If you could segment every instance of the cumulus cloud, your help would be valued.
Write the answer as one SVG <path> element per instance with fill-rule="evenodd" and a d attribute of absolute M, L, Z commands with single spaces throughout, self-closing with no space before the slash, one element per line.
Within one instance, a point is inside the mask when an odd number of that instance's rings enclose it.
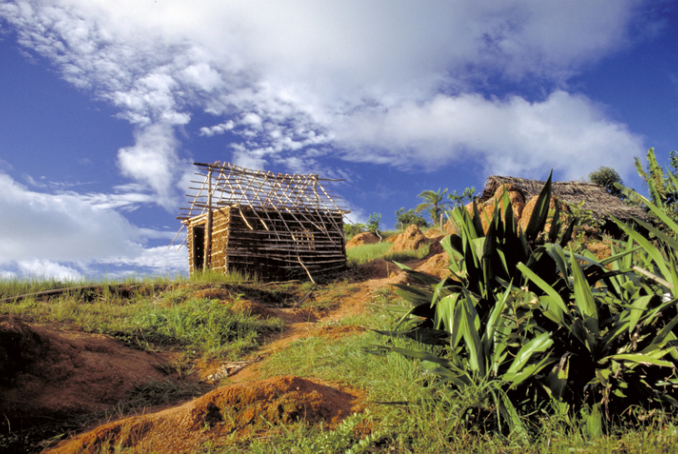
<path fill-rule="evenodd" d="M 538 155 L 529 138 L 539 139 L 542 145 L 557 144 L 567 135 L 567 155 L 554 164 L 569 174 L 594 145 L 572 137 L 599 139 L 604 136 L 629 144 L 638 139 L 591 108 L 579 107 L 579 111 L 596 117 L 593 126 L 568 120 L 567 128 L 582 128 L 569 134 L 555 124 L 535 121 L 538 108 L 548 109 L 552 119 L 571 113 L 571 104 L 592 104 L 573 94 L 569 104 L 559 90 L 541 104 L 519 99 L 480 102 L 472 88 L 490 79 L 542 83 L 547 91 L 560 86 L 582 67 L 626 45 L 640 0 L 547 2 L 537 0 L 429 2 L 425 4 L 406 1 L 337 3 L 333 1 L 250 2 L 246 1 L 189 3 L 177 0 L 161 2 L 70 0 L 17 0 L 0 4 L 0 14 L 18 32 L 19 42 L 51 60 L 67 81 L 118 107 L 120 115 L 138 128 L 134 145 L 120 149 L 117 162 L 123 174 L 152 188 L 162 206 L 171 207 L 171 189 L 183 173 L 171 171 L 180 163 L 174 129 L 191 121 L 191 112 L 198 109 L 217 116 L 216 125 L 200 125 L 200 134 L 210 137 L 229 131 L 241 140 L 232 147 L 235 162 L 263 167 L 272 162 L 300 170 L 319 163 L 305 153 L 348 144 L 344 159 L 367 159 L 351 147 L 361 143 L 368 151 L 385 147 L 376 131 L 409 117 L 434 122 L 415 121 L 399 132 L 398 156 L 375 152 L 371 161 L 396 164 L 425 153 L 425 146 L 446 144 L 445 156 L 459 155 L 464 148 L 503 164 L 499 168 L 523 170 L 522 158 Z M 470 147 L 470 134 L 452 133 L 441 139 L 441 129 L 454 106 L 469 104 L 478 112 L 493 113 L 506 125 L 521 127 L 520 131 L 498 126 L 489 128 L 496 146 L 499 133 L 506 133 L 506 153 L 495 157 L 488 147 Z M 349 126 L 360 129 L 355 133 L 346 133 Z"/>
<path fill-rule="evenodd" d="M 143 128 L 135 134 L 136 144 L 133 146 L 120 149 L 118 153 L 118 163 L 122 174 L 145 184 L 157 195 L 157 203 L 169 209 L 176 208 L 177 199 L 174 184 L 179 177 L 191 165 L 186 161 L 180 160 L 176 152 L 177 143 L 170 126 L 165 123 L 157 123 Z"/>
<path fill-rule="evenodd" d="M 71 267 L 65 266 L 58 263 L 43 259 L 36 259 L 32 260 L 22 260 L 17 262 L 20 276 L 23 276 L 36 279 L 46 279 L 67 280 L 71 281 L 83 279 L 83 275 L 77 270 Z"/>
<path fill-rule="evenodd" d="M 530 102 L 514 95 L 505 99 L 489 99 L 473 94 L 454 96 L 439 95 L 426 103 L 407 103 L 390 110 L 366 110 L 350 116 L 338 128 L 337 141 L 347 148 L 345 160 L 393 164 L 403 167 L 421 167 L 434 169 L 457 160 L 473 159 L 482 163 L 488 173 L 529 177 L 536 174 L 545 174 L 551 166 L 562 170 L 568 179 L 576 179 L 601 166 L 613 161 L 622 175 L 631 169 L 633 157 L 643 153 L 642 139 L 629 131 L 625 126 L 607 119 L 603 111 L 586 97 L 556 91 L 542 102 Z"/>
<path fill-rule="evenodd" d="M 52 194 L 30 191 L 18 184 L 7 175 L 0 174 L 0 186 L 4 188 L 0 193 L 0 229 L 3 233 L 3 240 L 0 244 L 0 261 L 43 259 L 52 260 L 77 260 L 108 256 L 122 251 L 131 254 L 135 252 L 134 242 L 139 239 L 135 229 L 121 214 L 92 205 L 75 194 Z"/>
<path fill-rule="evenodd" d="M 131 257 L 122 255 L 105 259 L 98 262 L 104 266 L 109 265 L 120 267 L 127 269 L 135 269 L 145 273 L 150 270 L 152 273 L 160 275 L 175 274 L 188 274 L 188 267 L 187 252 L 184 246 L 178 249 L 173 247 L 169 248 L 166 246 L 159 246 L 144 249 L 141 254 L 135 257 Z"/>
<path fill-rule="evenodd" d="M 0 218 L 0 231 L 4 240 L 0 243 L 0 272 L 3 277 L 21 276 L 50 277 L 61 279 L 78 279 L 85 275 L 97 273 L 90 268 L 94 264 L 128 265 L 153 272 L 184 272 L 187 267 L 185 252 L 179 253 L 166 247 L 145 247 L 144 243 L 149 240 L 165 240 L 168 244 L 174 233 L 134 227 L 127 219 L 112 208 L 115 204 L 108 196 L 88 195 L 83 196 L 73 193 L 50 194 L 32 191 L 20 185 L 7 175 L 0 173 L 0 212 L 4 213 Z"/>

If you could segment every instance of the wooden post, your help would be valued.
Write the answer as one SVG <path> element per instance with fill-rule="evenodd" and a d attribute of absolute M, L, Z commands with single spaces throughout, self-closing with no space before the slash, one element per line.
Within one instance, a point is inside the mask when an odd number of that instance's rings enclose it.
<path fill-rule="evenodd" d="M 204 258 L 203 267 L 203 271 L 209 270 L 211 263 L 212 230 L 212 168 L 210 165 L 207 177 L 208 181 L 208 186 L 207 215 L 205 237 Z"/>

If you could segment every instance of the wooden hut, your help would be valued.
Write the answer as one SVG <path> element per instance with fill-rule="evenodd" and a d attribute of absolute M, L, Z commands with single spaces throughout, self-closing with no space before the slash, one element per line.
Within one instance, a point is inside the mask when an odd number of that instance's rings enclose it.
<path fill-rule="evenodd" d="M 187 241 L 190 273 L 207 269 L 228 273 L 234 271 L 257 276 L 267 281 L 297 278 L 306 275 L 313 280 L 315 276 L 343 270 L 346 266 L 345 243 L 343 229 L 343 216 L 350 212 L 337 205 L 338 197 L 330 195 L 320 182 L 341 180 L 320 179 L 317 175 L 288 175 L 247 169 L 227 163 L 216 162 L 211 164 L 196 163 L 198 180 L 192 181 L 192 201 L 189 207 L 183 208 L 178 218 L 187 229 Z"/>
<path fill-rule="evenodd" d="M 582 209 L 591 212 L 593 218 L 601 223 L 603 230 L 614 235 L 620 234 L 615 223 L 611 220 L 611 216 L 623 221 L 630 221 L 634 218 L 648 222 L 649 218 L 641 208 L 628 205 L 618 198 L 609 194 L 604 188 L 592 183 L 570 181 L 572 182 L 552 182 L 552 196 L 567 204 L 577 205 L 583 201 Z M 483 203 L 489 201 L 497 194 L 497 190 L 503 186 L 510 191 L 516 191 L 520 193 L 525 203 L 539 195 L 545 183 L 544 181 L 526 179 L 507 176 L 491 176 L 487 179 L 483 191 L 478 200 Z"/>

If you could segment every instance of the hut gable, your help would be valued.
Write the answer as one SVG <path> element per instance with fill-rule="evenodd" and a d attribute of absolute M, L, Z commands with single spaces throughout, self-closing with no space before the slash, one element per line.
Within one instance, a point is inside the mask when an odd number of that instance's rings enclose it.
<path fill-rule="evenodd" d="M 256 275 L 265 280 L 287 279 L 307 275 L 312 279 L 317 275 L 346 268 L 346 259 L 343 228 L 343 216 L 350 212 L 339 205 L 340 198 L 332 195 L 321 185 L 322 181 L 342 181 L 322 179 L 315 175 L 278 174 L 248 169 L 230 164 L 217 162 L 212 164 L 196 163 L 198 179 L 193 181 L 190 207 L 183 208 L 178 218 L 187 229 L 187 240 L 190 273 L 210 269 L 227 273 L 233 271 Z"/>
<path fill-rule="evenodd" d="M 583 201 L 583 209 L 591 211 L 594 218 L 604 223 L 610 220 L 612 216 L 623 221 L 631 221 L 633 217 L 647 222 L 648 216 L 642 209 L 625 204 L 622 200 L 607 193 L 604 188 L 591 183 L 573 182 L 552 182 L 552 195 L 561 201 L 570 204 L 578 204 Z M 496 191 L 504 185 L 508 186 L 521 193 L 526 202 L 539 195 L 545 183 L 541 181 L 505 176 L 491 176 L 487 179 L 483 192 L 479 198 L 479 202 L 485 202 L 495 196 Z"/>

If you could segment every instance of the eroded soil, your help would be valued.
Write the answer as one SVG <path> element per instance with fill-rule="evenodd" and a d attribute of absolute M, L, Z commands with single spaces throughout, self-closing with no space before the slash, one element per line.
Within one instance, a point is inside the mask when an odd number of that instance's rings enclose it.
<path fill-rule="evenodd" d="M 350 388 L 338 383 L 328 383 L 303 377 L 283 376 L 262 380 L 258 371 L 270 355 L 285 348 L 294 340 L 312 336 L 340 337 L 360 334 L 364 327 L 336 324 L 339 320 L 363 312 L 377 290 L 404 279 L 392 267 L 377 264 L 364 269 L 371 279 L 332 287 L 337 295 L 323 295 L 328 306 L 310 309 L 294 302 L 290 304 L 242 299 L 232 303 L 234 310 L 242 310 L 263 318 L 277 317 L 285 321 L 284 331 L 269 336 L 259 350 L 235 363 L 215 362 L 197 365 L 196 373 L 185 375 L 168 372 L 161 366 L 169 361 L 167 355 L 153 354 L 131 349 L 112 337 L 27 324 L 14 317 L 0 316 L 0 411 L 13 426 L 2 427 L 6 432 L 23 434 L 30 443 L 5 438 L 0 452 L 39 452 L 43 446 L 50 453 L 85 453 L 116 445 L 133 448 L 138 452 L 162 452 L 167 454 L 191 451 L 189 447 L 209 440 L 217 444 L 228 437 L 246 437 L 275 425 L 302 419 L 312 423 L 323 422 L 324 426 L 334 427 L 345 417 L 364 408 L 364 390 Z M 191 379 L 202 395 L 194 400 L 148 409 L 145 414 L 115 419 L 117 405 L 150 382 L 174 384 Z M 204 297 L 225 300 L 229 295 L 218 289 L 203 289 Z M 78 434 L 58 443 L 48 439 L 55 433 Z M 430 260 L 424 259 L 411 264 L 426 269 Z M 223 377 L 229 377 L 229 385 L 217 387 Z M 35 437 L 43 435 L 43 444 L 35 444 Z M 31 427 L 38 427 L 42 432 L 31 434 Z M 54 422 L 53 432 L 49 431 L 49 420 Z M 260 414 L 269 422 L 264 428 Z M 81 425 L 83 420 L 89 422 L 89 429 Z M 314 298 L 312 292 L 305 297 Z"/>

